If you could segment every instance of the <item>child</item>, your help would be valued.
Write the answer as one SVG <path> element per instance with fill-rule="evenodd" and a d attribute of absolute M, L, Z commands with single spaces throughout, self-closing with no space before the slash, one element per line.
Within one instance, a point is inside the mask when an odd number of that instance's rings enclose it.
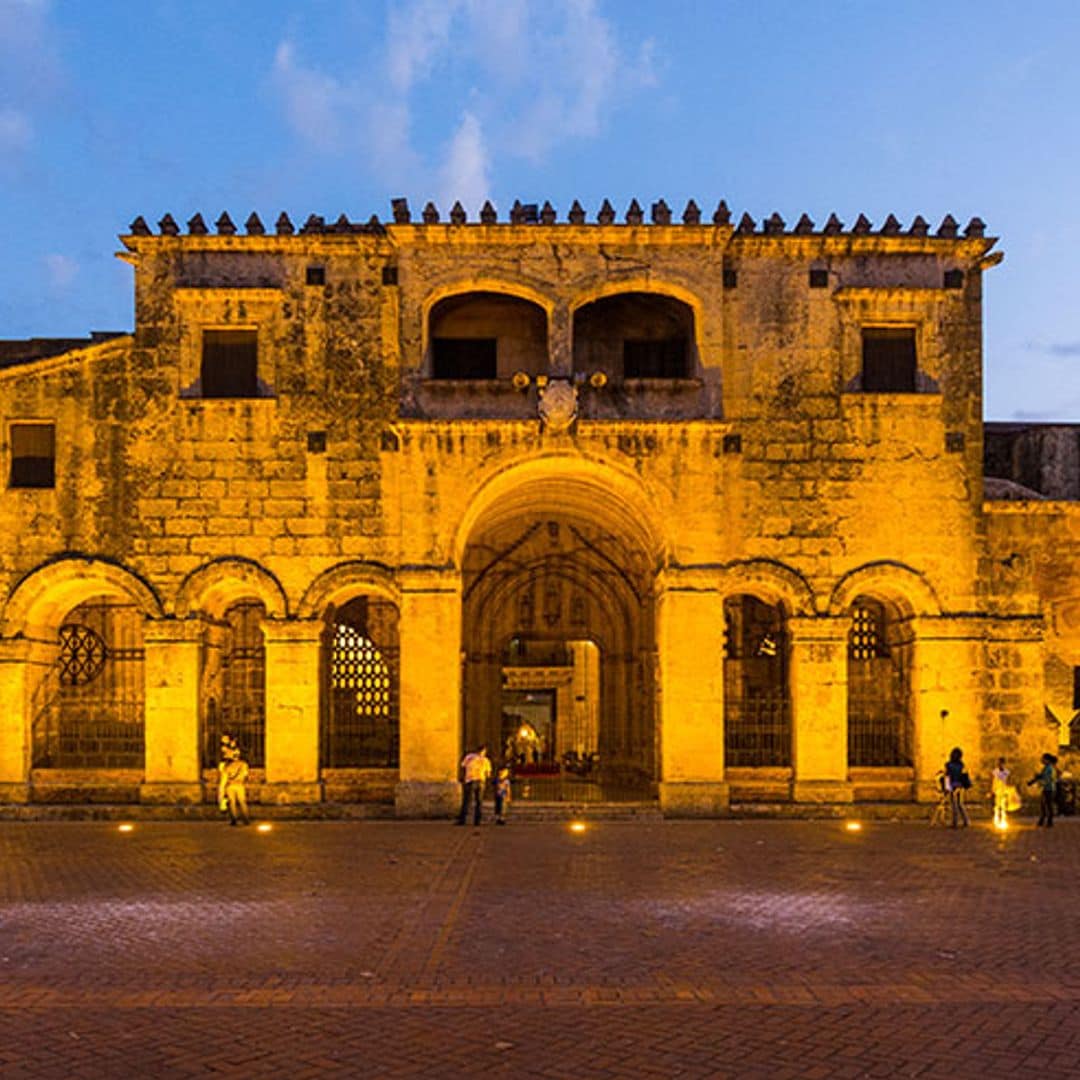
<path fill-rule="evenodd" d="M 221 760 L 218 767 L 219 773 L 218 799 L 220 809 L 228 811 L 231 826 L 250 824 L 246 795 L 246 783 L 249 773 L 249 766 L 242 758 L 238 744 L 230 735 L 226 734 L 221 739 Z"/>
<path fill-rule="evenodd" d="M 1010 799 L 1009 771 L 1006 767 L 1005 758 L 1001 757 L 991 775 L 991 790 L 993 801 L 993 819 L 995 827 L 1002 828 L 1007 828 L 1007 815 Z"/>
<path fill-rule="evenodd" d="M 1056 755 L 1045 753 L 1041 757 L 1042 767 L 1032 779 L 1028 781 L 1028 786 L 1039 784 L 1041 791 L 1040 815 L 1036 826 L 1052 827 L 1054 815 L 1054 800 L 1056 785 Z"/>
<path fill-rule="evenodd" d="M 511 800 L 511 785 L 509 769 L 505 767 L 499 769 L 494 787 L 496 825 L 506 825 L 504 809 Z"/>
<path fill-rule="evenodd" d="M 948 816 L 950 804 L 950 800 L 944 767 L 935 774 L 935 780 L 938 791 L 938 801 L 934 809 L 930 822 L 931 826 L 935 826 L 939 824 L 943 826 L 947 825 Z"/>

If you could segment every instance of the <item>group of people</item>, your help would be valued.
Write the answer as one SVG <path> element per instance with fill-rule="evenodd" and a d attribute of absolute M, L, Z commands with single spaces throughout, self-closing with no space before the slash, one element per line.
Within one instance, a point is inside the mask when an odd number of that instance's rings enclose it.
<path fill-rule="evenodd" d="M 456 825 L 465 826 L 470 808 L 472 808 L 474 825 L 479 826 L 482 819 L 483 796 L 486 785 L 492 774 L 493 767 L 484 744 L 466 754 L 461 763 L 463 786 L 461 806 Z M 494 785 L 495 821 L 497 825 L 505 825 L 507 812 L 511 798 L 511 785 L 509 768 L 502 767 L 498 770 Z"/>
<path fill-rule="evenodd" d="M 954 747 L 938 776 L 941 799 L 931 820 L 931 824 L 944 823 L 947 815 L 951 828 L 969 827 L 970 821 L 965 804 L 965 793 L 974 785 L 963 761 L 963 750 L 959 747 Z M 994 826 L 1001 828 L 1007 826 L 1007 813 L 1020 809 L 1022 801 L 1019 791 L 1010 781 L 1012 776 L 1002 756 L 991 774 L 991 791 Z M 1027 783 L 1029 787 L 1038 785 L 1040 792 L 1040 813 L 1037 823 L 1039 827 L 1053 827 L 1055 800 L 1058 784 L 1057 757 L 1050 753 L 1043 753 L 1040 768 Z"/>

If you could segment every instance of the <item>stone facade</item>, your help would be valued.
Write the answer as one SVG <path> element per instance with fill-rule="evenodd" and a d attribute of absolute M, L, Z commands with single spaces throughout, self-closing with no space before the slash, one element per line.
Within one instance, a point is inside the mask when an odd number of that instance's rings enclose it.
<path fill-rule="evenodd" d="M 1071 737 L 1073 667 L 1080 664 L 1080 508 L 1066 501 L 984 500 L 981 377 L 981 274 L 998 260 L 980 222 L 884 226 L 732 221 L 723 206 L 708 224 L 692 204 L 678 225 L 664 206 L 595 224 L 516 206 L 511 221 L 438 222 L 432 206 L 417 223 L 399 200 L 392 225 L 280 221 L 271 236 L 253 214 L 241 236 L 225 214 L 212 235 L 197 215 L 183 236 L 168 216 L 154 235 L 139 218 L 121 241 L 135 272 L 135 331 L 60 352 L 6 343 L 0 370 L 7 489 L 0 496 L 0 795 L 8 800 L 202 801 L 208 794 L 217 731 L 239 727 L 249 743 L 256 797 L 265 802 L 358 801 L 420 816 L 452 806 L 463 743 L 485 742 L 527 776 L 588 797 L 656 798 L 669 814 L 716 814 L 739 802 L 836 804 L 933 798 L 935 770 L 956 743 L 983 777 L 998 754 L 1026 762 Z"/>

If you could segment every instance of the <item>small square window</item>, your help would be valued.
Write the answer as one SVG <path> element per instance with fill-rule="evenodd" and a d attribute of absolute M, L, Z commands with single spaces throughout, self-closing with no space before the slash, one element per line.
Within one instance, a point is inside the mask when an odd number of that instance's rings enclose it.
<path fill-rule="evenodd" d="M 916 336 L 914 327 L 863 328 L 862 333 L 862 391 L 869 392 L 913 393 L 916 389 Z"/>
<path fill-rule="evenodd" d="M 965 445 L 965 437 L 963 432 L 951 431 L 946 433 L 945 438 L 945 447 L 947 452 L 954 453 L 963 452 Z"/>
<path fill-rule="evenodd" d="M 325 453 L 327 445 L 327 433 L 324 431 L 313 431 L 307 433 L 307 449 L 309 453 Z"/>
<path fill-rule="evenodd" d="M 326 282 L 325 268 L 323 266 L 313 265 L 306 268 L 306 284 L 310 286 L 323 286 Z"/>
<path fill-rule="evenodd" d="M 724 454 L 740 454 L 742 450 L 741 435 L 737 433 L 730 433 L 723 436 L 722 447 Z"/>
<path fill-rule="evenodd" d="M 51 423 L 13 423 L 10 428 L 11 464 L 9 482 L 10 488 L 26 488 L 47 489 L 55 487 L 55 426 Z"/>
<path fill-rule="evenodd" d="M 736 270 L 732 269 L 724 269 L 722 272 L 722 284 L 724 289 L 733 289 L 737 287 L 738 283 L 738 275 Z"/>
<path fill-rule="evenodd" d="M 385 286 L 398 286 L 398 267 L 395 265 L 387 265 L 382 268 L 382 284 Z"/>
<path fill-rule="evenodd" d="M 943 285 L 945 289 L 961 289 L 964 284 L 964 272 L 959 269 L 951 269 L 945 271 L 943 277 Z"/>
<path fill-rule="evenodd" d="M 257 331 L 253 329 L 240 330 L 204 330 L 202 339 L 201 392 L 203 398 L 253 398 L 259 396 L 258 377 L 258 354 Z"/>
<path fill-rule="evenodd" d="M 809 288 L 827 288 L 829 280 L 828 271 L 825 269 L 816 268 L 809 270 Z"/>

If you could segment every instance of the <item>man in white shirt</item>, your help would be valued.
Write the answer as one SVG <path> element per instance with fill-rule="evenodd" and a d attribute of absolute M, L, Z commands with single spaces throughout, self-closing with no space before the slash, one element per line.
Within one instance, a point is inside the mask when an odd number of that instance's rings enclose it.
<path fill-rule="evenodd" d="M 474 804 L 474 825 L 479 826 L 481 821 L 482 803 L 484 788 L 492 770 L 491 762 L 487 755 L 486 745 L 481 745 L 474 751 L 465 755 L 461 764 L 463 772 L 463 789 L 461 809 L 456 824 L 465 826 L 470 802 Z"/>

